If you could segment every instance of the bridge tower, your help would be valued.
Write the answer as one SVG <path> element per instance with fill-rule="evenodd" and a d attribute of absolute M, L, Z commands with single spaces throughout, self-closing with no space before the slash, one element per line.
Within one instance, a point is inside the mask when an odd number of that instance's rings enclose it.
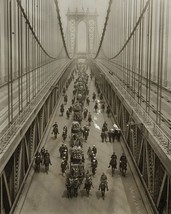
<path fill-rule="evenodd" d="M 69 8 L 68 11 L 66 15 L 67 17 L 67 29 L 66 33 L 67 37 L 67 45 L 70 56 L 72 56 L 79 55 L 78 50 L 78 37 L 77 39 L 78 31 L 78 26 L 81 21 L 82 21 L 85 23 L 86 27 L 86 53 L 84 53 L 88 56 L 94 55 L 97 52 L 98 32 L 97 18 L 98 16 L 96 8 L 94 12 L 89 12 L 89 8 L 88 7 L 86 11 L 78 11 L 77 7 L 75 11 L 76 12 L 71 12 Z"/>

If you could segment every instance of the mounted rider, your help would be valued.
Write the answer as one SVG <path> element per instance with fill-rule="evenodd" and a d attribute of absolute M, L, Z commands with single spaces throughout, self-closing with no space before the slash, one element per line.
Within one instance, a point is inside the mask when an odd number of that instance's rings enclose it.
<path fill-rule="evenodd" d="M 63 116 L 64 110 L 64 104 L 61 104 L 60 108 L 61 116 Z"/>
<path fill-rule="evenodd" d="M 107 187 L 107 192 L 109 190 L 108 187 L 107 177 L 104 172 L 101 176 L 100 180 L 99 191 L 101 188 L 102 184 L 105 184 L 106 189 Z"/>
<path fill-rule="evenodd" d="M 113 159 L 117 160 L 117 157 L 114 151 L 112 155 L 111 154 L 111 159 Z"/>
<path fill-rule="evenodd" d="M 100 182 L 105 182 L 106 184 L 107 180 L 107 177 L 104 172 L 103 172 L 100 179 Z"/>
<path fill-rule="evenodd" d="M 68 100 L 68 96 L 66 94 L 64 97 L 64 103 L 66 104 Z"/>
<path fill-rule="evenodd" d="M 92 186 L 93 189 L 94 187 L 92 181 L 91 176 L 87 176 L 85 180 L 84 186 L 84 190 L 85 188 L 89 196 L 89 192 Z"/>
<path fill-rule="evenodd" d="M 127 169 L 127 159 L 125 153 L 122 153 L 121 157 L 120 158 L 120 168 L 123 166 L 125 166 L 126 171 Z"/>
<path fill-rule="evenodd" d="M 115 169 L 117 168 L 117 157 L 115 153 L 114 151 L 111 157 L 111 160 L 110 160 L 108 168 L 110 168 L 110 166 Z"/>
<path fill-rule="evenodd" d="M 53 124 L 53 128 L 52 135 L 54 133 L 56 139 L 57 135 L 58 133 L 59 135 L 58 126 L 57 122 L 55 122 L 54 126 Z"/>
<path fill-rule="evenodd" d="M 53 126 L 53 128 L 57 128 L 58 130 L 58 125 L 56 121 Z"/>

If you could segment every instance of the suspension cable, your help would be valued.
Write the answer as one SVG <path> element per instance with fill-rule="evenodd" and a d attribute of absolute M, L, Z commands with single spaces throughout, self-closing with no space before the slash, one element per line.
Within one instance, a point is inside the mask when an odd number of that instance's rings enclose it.
<path fill-rule="evenodd" d="M 110 58 L 107 58 L 110 60 L 116 58 L 119 54 L 120 56 L 120 54 L 124 49 L 129 42 L 133 35 L 139 25 L 139 24 L 141 21 L 145 12 L 146 12 L 147 8 L 150 3 L 151 0 L 148 0 L 146 3 L 146 4 L 143 10 L 142 11 L 142 12 L 135 26 L 130 34 L 130 35 L 125 43 L 119 52 L 114 56 Z"/>
<path fill-rule="evenodd" d="M 41 43 L 36 35 L 36 34 L 33 29 L 33 28 L 30 23 L 30 21 L 29 21 L 25 12 L 24 9 L 21 4 L 21 0 L 16 0 L 19 7 L 20 8 L 23 15 L 25 19 L 27 24 L 28 24 L 29 29 L 31 30 L 32 34 L 42 50 L 49 58 L 56 59 L 56 58 L 49 55 L 48 53 L 43 47 Z"/>
<path fill-rule="evenodd" d="M 61 33 L 63 44 L 65 51 L 66 54 L 69 59 L 71 59 L 71 57 L 69 55 L 66 44 L 65 40 L 64 35 L 62 24 L 61 19 L 59 7 L 58 0 L 54 0 L 56 5 L 57 16 L 59 21 L 59 25 Z"/>
<path fill-rule="evenodd" d="M 109 16 L 111 9 L 112 1 L 114 0 L 110 0 L 109 3 L 109 4 L 106 17 L 103 30 L 99 45 L 96 55 L 94 58 L 95 60 L 97 58 L 101 49 L 102 44 L 104 39 L 105 34 L 108 21 L 109 17 Z"/>

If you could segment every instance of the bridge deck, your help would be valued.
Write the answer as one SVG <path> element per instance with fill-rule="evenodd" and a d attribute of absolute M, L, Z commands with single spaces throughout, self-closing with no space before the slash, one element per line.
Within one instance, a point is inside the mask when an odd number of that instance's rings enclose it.
<path fill-rule="evenodd" d="M 93 109 L 94 105 L 92 99 L 88 110 L 92 113 L 93 121 L 91 125 L 89 138 L 87 143 L 85 143 L 83 147 L 85 158 L 85 168 L 90 170 L 90 161 L 87 157 L 86 153 L 89 146 L 97 145 L 97 155 L 98 165 L 97 172 L 93 180 L 94 189 L 91 190 L 90 197 L 87 197 L 82 185 L 79 191 L 77 198 L 68 199 L 66 195 L 65 178 L 61 174 L 60 165 L 61 161 L 59 157 L 59 149 L 62 139 L 62 127 L 67 124 L 68 130 L 68 136 L 66 142 L 67 146 L 69 143 L 70 130 L 72 119 L 67 120 L 65 114 L 63 117 L 59 116 L 59 108 L 57 108 L 51 123 L 52 125 L 56 120 L 58 123 L 60 133 L 56 141 L 52 136 L 50 128 L 47 132 L 44 140 L 45 146 L 49 151 L 51 156 L 52 166 L 51 166 L 48 174 L 44 174 L 44 168 L 42 168 L 40 173 L 33 174 L 33 168 L 30 174 L 16 209 L 14 213 L 31 214 L 37 213 L 48 214 L 58 213 L 65 214 L 78 214 L 82 213 L 85 214 L 89 213 L 93 214 L 97 213 L 134 214 L 141 214 L 152 213 L 146 197 L 143 193 L 143 188 L 139 185 L 139 189 L 138 189 L 134 179 L 139 182 L 138 177 L 135 172 L 129 156 L 125 150 L 129 161 L 129 165 L 126 177 L 121 176 L 118 170 L 115 173 L 114 177 L 111 176 L 111 169 L 108 169 L 108 164 L 112 153 L 114 150 L 119 158 L 123 151 L 124 147 L 122 148 L 123 143 L 116 141 L 113 143 L 105 142 L 107 143 L 102 143 L 100 138 L 101 128 L 104 121 L 107 121 L 109 128 L 113 123 L 111 118 L 107 118 L 106 114 L 99 111 L 96 114 Z M 109 188 L 109 192 L 106 192 L 106 197 L 104 202 L 98 189 L 99 182 L 102 172 L 106 173 L 108 177 Z M 65 111 L 71 104 L 73 82 L 72 82 L 67 92 L 69 99 L 68 103 L 65 107 Z M 93 90 L 95 92 L 94 81 L 89 82 L 90 98 L 92 97 Z M 88 123 L 83 120 L 82 125 Z M 59 105 L 63 101 L 63 97 L 62 97 Z"/>

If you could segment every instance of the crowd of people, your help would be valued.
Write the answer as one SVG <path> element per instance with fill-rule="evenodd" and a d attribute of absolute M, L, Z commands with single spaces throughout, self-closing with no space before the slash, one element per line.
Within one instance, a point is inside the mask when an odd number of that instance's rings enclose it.
<path fill-rule="evenodd" d="M 74 187 L 78 189 L 79 185 L 79 179 L 74 179 L 68 176 L 67 171 L 70 167 L 69 163 L 72 162 L 71 158 L 73 157 L 69 155 L 69 148 L 65 142 L 67 138 L 68 134 L 68 129 L 65 124 L 62 131 L 62 139 L 63 141 L 59 148 L 59 153 L 61 160 L 61 171 L 63 176 L 67 175 L 66 176 L 66 182 L 67 186 L 72 183 L 74 183 Z M 97 149 L 95 145 L 88 147 L 87 154 L 90 162 L 91 170 L 91 174 L 89 169 L 83 173 L 85 181 L 84 184 L 84 189 L 86 189 L 88 196 L 91 186 L 93 189 L 93 178 L 96 174 L 97 169 L 99 164 L 97 157 Z M 88 123 L 81 127 L 81 140 L 82 138 L 86 144 L 88 142 L 88 138 L 91 130 L 92 116 L 89 107 L 90 105 L 89 90 L 87 91 L 85 101 L 86 107 L 83 106 L 82 116 L 83 120 Z M 100 137 L 102 142 L 109 142 L 111 143 L 116 141 L 120 142 L 121 136 L 121 131 L 115 123 L 111 128 L 110 128 L 105 120 L 103 124 L 102 124 Z M 45 172 L 48 173 L 49 165 L 52 165 L 49 152 L 42 146 L 41 152 L 38 152 L 35 157 L 35 170 L 40 172 L 40 166 L 43 165 L 45 166 Z M 102 113 L 106 113 L 109 118 L 111 111 L 109 106 L 105 104 L 102 93 L 97 89 L 97 94 L 93 91 L 92 98 L 92 102 L 94 102 L 94 112 L 97 113 L 99 109 Z M 109 191 L 107 175 L 103 172 L 100 178 L 99 185 L 99 190 L 101 190 L 103 198 L 104 196 L 105 190 Z M 112 167 L 112 176 L 114 176 L 115 171 L 117 168 L 117 156 L 114 151 L 110 158 L 108 168 Z M 64 116 L 65 106 L 68 102 L 68 96 L 66 93 L 67 88 L 63 88 L 63 102 L 60 106 L 60 110 L 61 116 Z M 119 160 L 119 168 L 122 172 L 124 168 L 126 175 L 127 165 L 127 158 L 123 152 Z M 72 104 L 66 111 L 66 118 L 69 119 L 73 112 L 73 106 L 76 101 L 75 96 L 71 100 Z M 58 134 L 60 134 L 59 129 L 57 122 L 56 121 L 52 128 L 52 135 L 53 133 L 56 140 Z M 91 72 L 90 76 L 91 80 L 93 78 L 93 74 Z M 73 90 L 73 96 L 76 93 L 76 89 Z M 82 159 L 83 164 L 85 159 L 83 154 Z M 74 80 L 74 73 L 72 76 L 72 80 Z M 83 145 L 78 145 L 81 147 Z M 68 161 L 70 157 L 70 162 Z M 74 134 L 72 137 L 74 138 Z M 99 103 L 98 98 L 100 101 Z"/>

